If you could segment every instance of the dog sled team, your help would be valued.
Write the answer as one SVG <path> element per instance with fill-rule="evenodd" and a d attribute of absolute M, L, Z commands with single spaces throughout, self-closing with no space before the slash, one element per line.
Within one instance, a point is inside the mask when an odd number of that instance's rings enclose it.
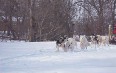
<path fill-rule="evenodd" d="M 103 36 L 97 35 L 87 36 L 83 35 L 83 36 L 74 35 L 73 37 L 69 38 L 68 36 L 64 35 L 64 36 L 59 38 L 56 42 L 56 45 L 57 51 L 60 51 L 60 49 L 63 49 L 64 52 L 66 52 L 70 50 L 70 51 L 74 51 L 72 50 L 77 49 L 77 42 L 80 42 L 79 47 L 82 49 L 87 49 L 88 46 L 95 45 L 95 47 L 103 45 L 104 46 L 109 46 L 109 37 L 107 36 Z"/>

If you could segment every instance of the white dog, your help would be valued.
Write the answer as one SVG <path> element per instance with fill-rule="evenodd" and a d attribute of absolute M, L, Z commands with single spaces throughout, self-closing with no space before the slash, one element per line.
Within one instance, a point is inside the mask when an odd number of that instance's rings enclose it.
<path fill-rule="evenodd" d="M 90 45 L 89 42 L 88 42 L 86 37 L 84 35 L 80 40 L 80 45 L 81 49 L 88 49 L 86 48 Z"/>

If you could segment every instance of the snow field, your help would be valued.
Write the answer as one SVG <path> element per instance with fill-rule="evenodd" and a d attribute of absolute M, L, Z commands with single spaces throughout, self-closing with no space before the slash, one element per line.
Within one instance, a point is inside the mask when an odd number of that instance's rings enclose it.
<path fill-rule="evenodd" d="M 61 50 L 60 48 L 60 52 L 56 52 L 56 47 L 55 42 L 20 42 L 16 41 L 18 42 L 0 42 L 0 73 L 116 73 L 116 45 L 104 46 L 102 46 L 95 48 L 95 46 L 93 45 L 87 48 L 89 49 L 85 50 L 81 50 L 78 42 L 78 49 L 74 49 L 76 50 L 72 52 L 71 51 L 67 52 L 63 52 L 62 48 Z"/>

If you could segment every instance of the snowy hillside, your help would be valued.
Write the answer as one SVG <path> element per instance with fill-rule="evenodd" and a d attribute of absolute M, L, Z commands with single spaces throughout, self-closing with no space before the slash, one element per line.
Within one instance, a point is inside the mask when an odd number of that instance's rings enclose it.
<path fill-rule="evenodd" d="M 86 50 L 81 50 L 78 42 L 78 49 L 74 49 L 76 50 L 73 52 L 63 52 L 60 48 L 60 52 L 56 52 L 55 43 L 56 42 L 31 42 L 33 43 L 27 42 L 0 42 L 0 73 L 116 73 L 116 45 L 105 46 L 101 46 L 96 48 L 93 46 L 88 47 L 88 49 Z"/>

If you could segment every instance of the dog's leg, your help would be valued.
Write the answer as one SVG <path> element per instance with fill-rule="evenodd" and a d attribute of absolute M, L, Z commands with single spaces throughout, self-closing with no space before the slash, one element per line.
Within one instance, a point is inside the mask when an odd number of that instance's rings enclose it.
<path fill-rule="evenodd" d="M 55 51 L 59 52 L 59 45 L 57 43 L 56 48 L 58 49 Z"/>

